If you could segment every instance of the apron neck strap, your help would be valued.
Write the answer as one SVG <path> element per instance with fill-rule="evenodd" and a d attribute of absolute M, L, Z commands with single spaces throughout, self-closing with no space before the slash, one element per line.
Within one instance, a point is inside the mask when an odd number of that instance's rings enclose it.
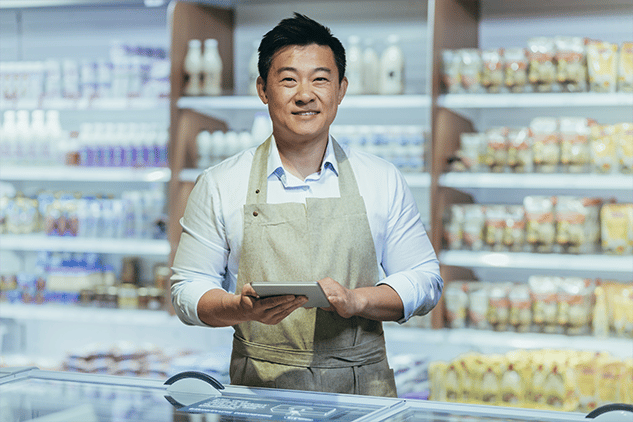
<path fill-rule="evenodd" d="M 267 203 L 267 176 L 268 161 L 272 140 L 272 135 L 267 140 L 258 147 L 255 151 L 249 177 L 247 197 L 247 203 Z M 336 161 L 337 159 L 339 173 L 338 177 L 339 189 L 341 197 L 359 196 L 358 188 L 355 177 L 347 156 L 337 141 L 333 139 L 332 142 Z"/>

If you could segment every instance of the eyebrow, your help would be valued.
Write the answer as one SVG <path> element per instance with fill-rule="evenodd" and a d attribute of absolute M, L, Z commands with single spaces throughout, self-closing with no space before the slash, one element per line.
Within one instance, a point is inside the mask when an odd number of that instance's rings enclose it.
<path fill-rule="evenodd" d="M 278 69 L 276 73 L 279 74 L 285 71 L 296 72 L 294 73 L 298 72 L 296 68 L 288 66 L 286 67 L 282 67 Z M 321 71 L 332 74 L 332 69 L 325 67 L 318 67 L 314 69 L 313 69 L 312 73 L 316 73 Z"/>

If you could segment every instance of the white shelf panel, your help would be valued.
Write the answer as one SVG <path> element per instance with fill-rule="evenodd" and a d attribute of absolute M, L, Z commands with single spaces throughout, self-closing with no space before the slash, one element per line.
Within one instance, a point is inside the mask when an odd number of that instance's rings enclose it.
<path fill-rule="evenodd" d="M 430 187 L 431 181 L 431 177 L 429 173 L 403 173 L 405 178 L 405 179 L 411 188 L 426 188 Z M 185 182 L 195 182 L 197 177 L 204 170 L 200 169 L 185 169 L 180 172 L 179 180 Z"/>
<path fill-rule="evenodd" d="M 595 254 L 582 254 L 578 255 L 568 254 L 548 254 L 526 253 L 494 252 L 454 251 L 443 250 L 439 254 L 439 260 L 441 264 L 453 266 L 476 268 L 536 269 L 541 270 L 568 270 L 602 272 L 616 272 L 633 275 L 633 255 L 624 256 Z"/>
<path fill-rule="evenodd" d="M 439 185 L 454 188 L 519 189 L 577 189 L 582 191 L 593 190 L 616 190 L 633 191 L 633 176 L 622 174 L 537 174 L 501 173 L 497 174 L 491 173 L 462 173 L 455 172 L 442 174 L 439 179 Z"/>
<path fill-rule="evenodd" d="M 417 108 L 421 109 L 429 107 L 431 103 L 429 95 L 359 95 L 357 96 L 346 96 L 339 107 L 342 109 L 379 109 L 383 108 L 394 109 L 406 109 Z M 215 110 L 245 110 L 264 111 L 268 109 L 257 96 L 219 96 L 217 97 L 181 97 L 177 103 L 178 107 L 182 109 L 191 109 L 203 112 L 211 112 Z"/>
<path fill-rule="evenodd" d="M 167 98 L 113 98 L 79 99 L 56 98 L 54 99 L 45 99 L 41 100 L 35 99 L 8 100 L 4 99 L 0 99 L 0 109 L 29 110 L 41 109 L 48 110 L 74 110 L 78 111 L 87 110 L 116 111 L 165 109 L 169 106 L 169 102 Z"/>
<path fill-rule="evenodd" d="M 0 180 L 7 181 L 11 180 L 18 181 L 53 181 L 100 182 L 168 182 L 171 176 L 171 172 L 169 168 L 110 168 L 59 166 L 55 167 L 39 166 L 20 166 L 2 165 L 0 168 Z"/>
<path fill-rule="evenodd" d="M 448 94 L 438 97 L 438 106 L 453 109 L 485 109 L 526 108 L 545 108 L 560 107 L 564 108 L 583 107 L 610 107 L 633 106 L 633 95 L 626 93 L 614 93 L 610 94 L 596 93 L 523 93 L 519 94 Z"/>
<path fill-rule="evenodd" d="M 111 254 L 167 256 L 171 251 L 170 245 L 167 240 L 145 239 L 116 239 L 48 236 L 42 234 L 18 235 L 2 234 L 0 237 L 0 249 L 4 250 L 25 251 L 37 251 L 74 252 L 89 252 Z"/>
<path fill-rule="evenodd" d="M 531 333 L 497 332 L 488 330 L 464 329 L 449 329 L 431 330 L 415 328 L 401 327 L 390 324 L 385 324 L 385 334 L 388 344 L 393 341 L 403 344 L 414 342 L 424 339 L 424 343 L 428 345 L 436 344 L 446 346 L 450 345 L 458 346 L 485 353 L 495 350 L 536 349 L 568 349 L 582 351 L 597 351 L 607 352 L 620 358 L 630 358 L 633 352 L 630 339 L 622 338 L 600 338 L 592 336 L 572 336 L 553 334 Z"/>

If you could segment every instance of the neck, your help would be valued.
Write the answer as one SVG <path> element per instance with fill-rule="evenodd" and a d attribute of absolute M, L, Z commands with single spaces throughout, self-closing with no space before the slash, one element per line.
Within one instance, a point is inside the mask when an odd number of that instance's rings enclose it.
<path fill-rule="evenodd" d="M 297 143 L 295 142 L 285 142 L 276 138 L 275 139 L 282 163 L 285 169 L 295 176 L 303 180 L 308 176 L 320 170 L 327 146 L 328 136 L 323 139 L 316 142 Z"/>

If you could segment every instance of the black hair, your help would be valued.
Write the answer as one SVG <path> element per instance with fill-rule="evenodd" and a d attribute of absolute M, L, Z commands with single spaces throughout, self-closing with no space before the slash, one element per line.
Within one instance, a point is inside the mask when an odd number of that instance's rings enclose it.
<path fill-rule="evenodd" d="M 339 83 L 344 79 L 346 65 L 345 50 L 340 40 L 333 36 L 330 29 L 306 16 L 295 12 L 293 17 L 284 19 L 275 27 L 264 35 L 258 49 L 259 56 L 258 61 L 258 68 L 260 77 L 262 77 L 265 87 L 273 56 L 280 50 L 291 45 L 306 46 L 312 44 L 330 47 L 333 53 L 339 75 Z"/>

